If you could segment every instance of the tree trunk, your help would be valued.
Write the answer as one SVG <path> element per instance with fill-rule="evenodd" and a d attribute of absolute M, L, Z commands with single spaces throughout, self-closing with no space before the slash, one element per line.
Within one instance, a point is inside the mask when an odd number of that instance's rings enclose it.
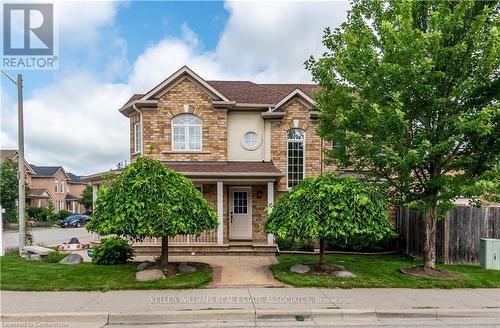
<path fill-rule="evenodd" d="M 320 238 L 320 253 L 319 262 L 320 266 L 324 265 L 325 249 L 325 240 L 324 238 Z"/>
<path fill-rule="evenodd" d="M 433 269 L 435 268 L 436 254 L 435 246 L 436 246 L 436 205 L 432 205 L 427 208 L 424 214 L 424 233 L 423 250 L 424 266 L 424 270 Z"/>
<path fill-rule="evenodd" d="M 163 267 L 164 267 L 168 265 L 168 237 L 164 236 L 166 237 L 162 237 L 162 247 L 160 259 L 160 266 Z"/>

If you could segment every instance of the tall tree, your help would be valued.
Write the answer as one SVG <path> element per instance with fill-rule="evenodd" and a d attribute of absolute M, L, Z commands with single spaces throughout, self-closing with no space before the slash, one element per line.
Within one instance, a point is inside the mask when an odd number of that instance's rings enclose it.
<path fill-rule="evenodd" d="M 320 250 L 319 265 L 324 265 L 325 243 L 327 238 L 349 239 L 357 237 L 368 237 L 373 240 L 381 240 L 394 234 L 392 226 L 388 221 L 386 204 L 378 186 L 373 183 L 359 180 L 353 177 L 343 177 L 327 173 L 315 178 L 307 178 L 281 197 L 277 201 L 268 215 L 265 225 L 265 230 L 283 239 L 303 239 L 307 240 L 320 239 Z"/>
<path fill-rule="evenodd" d="M 327 152 L 327 161 L 346 167 L 354 167 L 386 181 L 388 194 L 394 202 L 419 209 L 424 213 L 423 253 L 425 270 L 435 269 L 435 258 L 436 219 L 442 216 L 452 205 L 455 198 L 462 196 L 471 197 L 475 204 L 488 196 L 499 196 L 500 125 L 499 82 L 500 68 L 499 1 L 446 1 L 354 0 L 346 22 L 335 30 L 327 29 L 322 40 L 327 50 L 318 60 L 312 57 L 305 64 L 323 90 L 316 97 L 321 113 L 319 135 L 340 145 Z"/>
<path fill-rule="evenodd" d="M 86 210 L 91 210 L 93 207 L 93 189 L 91 185 L 87 185 L 82 193 L 79 203 L 84 206 Z"/>
<path fill-rule="evenodd" d="M 159 161 L 143 157 L 139 157 L 135 162 L 129 165 L 121 175 L 116 176 L 109 186 L 103 184 L 99 189 L 92 218 L 87 225 L 87 229 L 103 235 L 114 234 L 140 239 L 147 237 L 162 237 L 161 265 L 165 267 L 168 263 L 168 237 L 189 234 L 197 235 L 206 230 L 215 229 L 218 224 L 217 216 L 214 210 L 195 187 L 190 180 L 172 170 L 167 168 Z"/>

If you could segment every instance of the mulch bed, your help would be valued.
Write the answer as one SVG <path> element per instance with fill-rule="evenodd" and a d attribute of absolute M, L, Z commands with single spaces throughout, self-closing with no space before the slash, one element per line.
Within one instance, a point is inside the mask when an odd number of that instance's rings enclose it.
<path fill-rule="evenodd" d="M 329 264 L 322 264 L 324 265 L 318 264 L 314 264 L 316 265 L 310 265 L 308 266 L 312 269 L 307 274 L 313 275 L 326 276 L 330 276 L 334 275 L 335 272 L 342 271 L 348 271 L 344 266 Z"/>
<path fill-rule="evenodd" d="M 400 271 L 405 274 L 418 277 L 430 278 L 445 279 L 456 279 L 460 278 L 460 275 L 456 273 L 441 269 L 436 269 L 428 268 L 426 269 L 422 266 L 418 266 L 414 267 L 401 268 Z"/>

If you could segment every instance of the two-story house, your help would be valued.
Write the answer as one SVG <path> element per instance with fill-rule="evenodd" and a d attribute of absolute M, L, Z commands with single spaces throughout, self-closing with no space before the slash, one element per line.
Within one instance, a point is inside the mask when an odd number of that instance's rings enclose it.
<path fill-rule="evenodd" d="M 226 245 L 245 241 L 257 245 L 274 245 L 273 235 L 267 235 L 263 229 L 267 205 L 306 177 L 316 176 L 326 169 L 323 163 L 324 148 L 332 146 L 316 134 L 318 113 L 312 95 L 317 86 L 313 84 L 259 84 L 248 81 L 215 81 L 205 80 L 185 66 L 145 94 L 134 94 L 119 111 L 130 120 L 130 152 L 132 161 L 140 155 L 147 156 L 161 161 L 167 166 L 191 179 L 218 213 L 220 227 L 215 231 L 207 232 L 200 236 L 179 236 L 172 242 L 204 242 Z"/>
<path fill-rule="evenodd" d="M 30 190 L 30 194 L 28 198 L 28 205 L 35 207 L 45 207 L 49 198 L 53 201 L 55 211 L 59 211 L 64 209 L 74 213 L 81 213 L 86 212 L 84 208 L 79 202 L 83 190 L 88 183 L 83 181 L 80 177 L 68 172 L 61 166 L 40 166 L 29 164 L 32 171 L 31 178 L 29 186 Z"/>

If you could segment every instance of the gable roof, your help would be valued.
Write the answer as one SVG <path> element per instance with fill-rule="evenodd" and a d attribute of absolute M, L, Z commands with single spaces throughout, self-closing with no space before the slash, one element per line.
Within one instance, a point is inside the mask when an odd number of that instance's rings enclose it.
<path fill-rule="evenodd" d="M 249 81 L 240 81 L 204 80 L 190 69 L 184 66 L 145 94 L 140 93 L 134 94 L 127 101 L 120 110 L 126 117 L 134 111 L 134 105 L 149 106 L 156 106 L 157 102 L 157 98 L 174 86 L 184 78 L 188 78 L 197 84 L 213 97 L 215 103 L 226 105 L 235 105 L 241 107 L 272 108 L 293 93 L 292 97 L 298 94 L 296 90 L 300 90 L 300 94 L 304 100 L 312 105 L 316 105 L 312 97 L 314 92 L 320 88 L 317 84 L 269 83 L 256 83 Z"/>
<path fill-rule="evenodd" d="M 6 159 L 13 159 L 17 157 L 18 153 L 18 151 L 16 150 L 0 150 L 0 160 L 2 160 L 2 161 Z"/>
<path fill-rule="evenodd" d="M 35 177 L 52 177 L 56 175 L 58 171 L 62 170 L 65 175 L 70 179 L 68 175 L 62 166 L 37 166 L 32 164 L 28 164 L 35 173 Z"/>
<path fill-rule="evenodd" d="M 169 77 L 163 81 L 143 96 L 140 100 L 144 101 L 149 100 L 154 97 L 161 93 L 171 85 L 178 81 L 180 81 L 182 77 L 186 76 L 189 77 L 200 84 L 201 86 L 214 96 L 224 101 L 230 101 L 216 89 L 214 88 L 199 76 L 186 66 L 184 66 Z"/>
<path fill-rule="evenodd" d="M 30 188 L 28 197 L 39 198 L 50 198 L 51 196 L 50 192 L 46 189 L 42 188 L 40 189 L 36 189 Z"/>

